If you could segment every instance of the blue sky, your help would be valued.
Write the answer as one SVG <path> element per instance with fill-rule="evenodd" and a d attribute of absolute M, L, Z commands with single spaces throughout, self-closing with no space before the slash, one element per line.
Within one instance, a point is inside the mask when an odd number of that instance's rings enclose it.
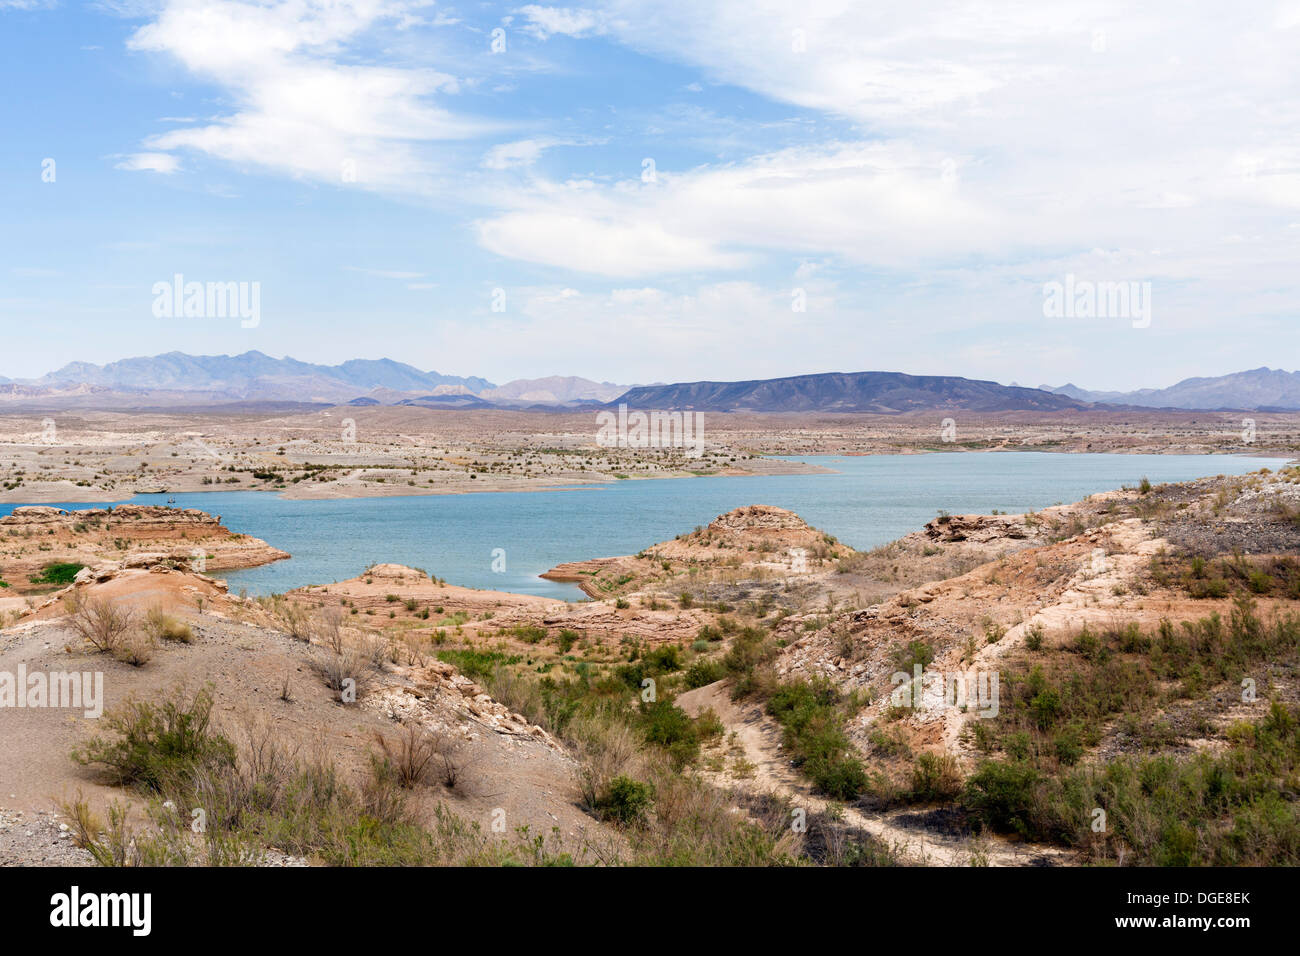
<path fill-rule="evenodd" d="M 346 0 L 240 3 L 223 0 L 0 0 L 3 145 L 0 149 L 0 376 L 31 378 L 75 359 L 102 362 L 137 354 L 263 352 L 322 362 L 387 356 L 438 371 L 497 380 L 567 373 L 623 383 L 879 369 L 1106 388 L 1154 386 L 1261 365 L 1296 367 L 1300 322 L 1300 3 L 1147 3 L 1139 14 L 1111 2 L 862 4 L 840 0 L 655 3 L 625 0 L 571 7 Z M 178 273 L 193 281 L 261 283 L 261 322 L 253 329 L 227 318 L 156 318 L 151 288 Z M 1043 285 L 1066 278 L 1149 287 L 1150 324 L 1123 315 L 1045 317 Z"/>

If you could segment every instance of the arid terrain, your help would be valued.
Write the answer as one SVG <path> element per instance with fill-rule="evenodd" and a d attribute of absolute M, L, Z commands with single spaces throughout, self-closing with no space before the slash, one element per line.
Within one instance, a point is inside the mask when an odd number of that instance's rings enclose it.
<path fill-rule="evenodd" d="M 704 414 L 702 455 L 692 456 L 683 448 L 636 449 L 600 447 L 595 412 L 453 411 L 384 406 L 342 406 L 285 415 L 248 412 L 41 412 L 0 414 L 0 502 L 114 502 L 142 493 L 272 489 L 292 498 L 335 498 L 537 489 L 643 478 L 817 472 L 818 467 L 763 456 L 888 454 L 1004 450 L 1070 452 L 1291 454 L 1300 441 L 1300 418 L 1292 414 L 1124 411 L 1074 413 L 746 414 Z"/>
<path fill-rule="evenodd" d="M 1300 772 L 1300 468 L 1110 492 L 1025 515 L 940 515 L 921 529 L 871 552 L 858 552 L 782 509 L 755 503 L 635 555 L 598 557 L 553 568 L 548 577 L 577 582 L 590 599 L 574 602 L 458 587 L 414 569 L 381 563 L 355 579 L 257 600 L 228 594 L 219 572 L 284 556 L 201 513 L 159 508 L 64 513 L 29 508 L 0 523 L 7 624 L 0 632 L 0 673 L 102 672 L 104 716 L 41 706 L 0 710 L 10 744 L 0 756 L 0 863 L 624 863 L 908 865 L 1250 864 L 1300 861 L 1300 823 L 1293 798 Z"/>

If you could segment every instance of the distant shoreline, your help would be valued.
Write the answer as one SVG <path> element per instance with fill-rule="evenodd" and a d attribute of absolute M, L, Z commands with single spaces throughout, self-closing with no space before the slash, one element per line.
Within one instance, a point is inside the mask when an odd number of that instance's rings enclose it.
<path fill-rule="evenodd" d="M 113 505 L 131 502 L 143 496 L 246 493 L 273 494 L 285 500 L 361 500 L 375 498 L 418 498 L 456 495 L 575 491 L 633 481 L 651 481 L 727 477 L 769 477 L 789 475 L 839 474 L 835 468 L 800 460 L 812 458 L 908 457 L 916 455 L 994 454 L 1103 455 L 1125 456 L 1150 455 L 1196 455 L 1284 460 L 1290 465 L 1300 463 L 1300 456 L 1273 455 L 1264 450 L 1240 451 L 1221 450 L 1200 452 L 1111 449 L 1092 451 L 1073 449 L 1034 448 L 1018 449 L 998 448 L 947 450 L 926 448 L 900 452 L 853 451 L 819 454 L 757 456 L 756 460 L 784 462 L 797 467 L 761 472 L 729 469 L 706 475 L 682 474 L 630 476 L 626 478 L 581 480 L 571 479 L 554 483 L 538 482 L 535 486 L 501 487 L 502 483 L 485 482 L 482 488 L 424 488 L 392 485 L 353 487 L 342 493 L 328 485 L 310 486 L 301 494 L 288 494 L 291 488 L 170 487 L 160 491 L 132 491 L 123 495 L 81 497 L 56 493 L 54 489 L 44 489 L 39 497 L 13 498 L 10 493 L 0 494 L 0 505 L 25 506 L 47 506 L 64 503 Z"/>

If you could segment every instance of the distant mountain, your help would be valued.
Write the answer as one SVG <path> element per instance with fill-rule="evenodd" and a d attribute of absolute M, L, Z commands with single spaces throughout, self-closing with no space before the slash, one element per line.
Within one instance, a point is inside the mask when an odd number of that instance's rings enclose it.
<path fill-rule="evenodd" d="M 198 392 L 216 398 L 328 402 L 350 400 L 362 392 L 377 390 L 406 394 L 431 391 L 444 386 L 462 387 L 473 393 L 494 387 L 492 383 L 480 377 L 465 378 L 424 371 L 389 359 L 349 361 L 335 367 L 309 363 L 290 358 L 276 359 L 255 350 L 236 356 L 191 356 L 177 351 L 152 357 L 129 358 L 102 366 L 76 361 L 27 384 L 39 387 L 64 388 L 78 383 L 134 392 Z"/>
<path fill-rule="evenodd" d="M 421 372 L 410 366 L 388 359 L 373 360 L 350 360 L 334 368 L 340 377 L 351 383 L 364 388 L 384 387 L 400 391 L 418 391 L 434 386 L 460 386 L 475 394 L 494 387 L 490 381 L 479 377 L 461 377 L 441 374 L 433 371 Z"/>
<path fill-rule="evenodd" d="M 944 410 L 999 411 L 1022 410 L 1048 411 L 1083 408 L 1086 404 L 1069 397 L 1031 388 L 1014 387 L 953 376 L 918 376 L 887 372 L 859 372 L 818 374 L 739 382 L 698 382 L 633 388 L 609 404 L 624 404 L 642 409 L 785 412 L 820 411 L 897 413 L 927 409 Z"/>
<path fill-rule="evenodd" d="M 1045 390 L 1081 401 L 1158 408 L 1194 410 L 1300 410 L 1300 373 L 1262 367 L 1216 377 L 1189 378 L 1165 389 L 1143 389 L 1131 392 L 1091 391 L 1069 384 L 1059 387 L 1041 386 Z"/>
<path fill-rule="evenodd" d="M 597 382 L 579 377 L 550 376 L 543 378 L 514 380 L 501 386 L 480 391 L 480 397 L 495 401 L 508 401 L 535 404 L 559 404 L 584 401 L 608 402 L 627 391 L 628 386 Z"/>
<path fill-rule="evenodd" d="M 827 373 L 734 382 L 704 381 L 627 387 L 574 376 L 517 379 L 499 386 L 481 377 L 445 375 L 389 359 L 354 359 L 332 367 L 250 351 L 240 355 L 194 356 L 179 352 L 126 359 L 102 365 L 76 361 L 37 379 L 19 380 L 0 379 L 0 401 L 10 408 L 22 405 L 69 408 L 90 403 L 105 409 L 229 406 L 265 404 L 326 405 L 400 405 L 447 409 L 535 409 L 560 411 L 625 404 L 644 409 L 781 412 L 868 412 L 892 414 L 916 410 L 1049 411 L 1115 406 L 1196 410 L 1300 410 L 1300 373 L 1261 368 L 1218 377 L 1187 379 L 1168 388 L 1128 392 L 1087 390 L 1074 384 L 1031 388 L 952 376 L 919 376 L 890 372 Z"/>
<path fill-rule="evenodd" d="M 403 406 L 415 406 L 431 408 L 458 409 L 474 408 L 479 409 L 487 409 L 501 407 L 491 402 L 486 401 L 471 393 L 444 393 L 427 395 L 401 400 L 395 404 Z"/>

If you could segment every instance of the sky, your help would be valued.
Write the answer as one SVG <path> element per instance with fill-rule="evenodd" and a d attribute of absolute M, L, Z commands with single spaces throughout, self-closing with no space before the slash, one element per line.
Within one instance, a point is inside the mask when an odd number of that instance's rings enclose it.
<path fill-rule="evenodd" d="M 0 377 L 32 378 L 68 363 L 162 353 L 231 354 L 252 350 L 319 363 L 386 356 L 428 370 L 495 380 L 562 374 L 624 384 L 878 370 L 1108 389 L 1167 386 L 1185 377 L 1300 364 L 1300 1 L 1110 3 L 1101 0 L 869 3 L 858 0 L 614 0 L 568 7 L 408 0 L 0 0 Z M 218 315 L 159 315 L 157 288 L 180 274 L 188 282 L 257 284 L 257 321 Z M 1078 308 L 1049 309 L 1050 288 L 1069 288 Z"/>

